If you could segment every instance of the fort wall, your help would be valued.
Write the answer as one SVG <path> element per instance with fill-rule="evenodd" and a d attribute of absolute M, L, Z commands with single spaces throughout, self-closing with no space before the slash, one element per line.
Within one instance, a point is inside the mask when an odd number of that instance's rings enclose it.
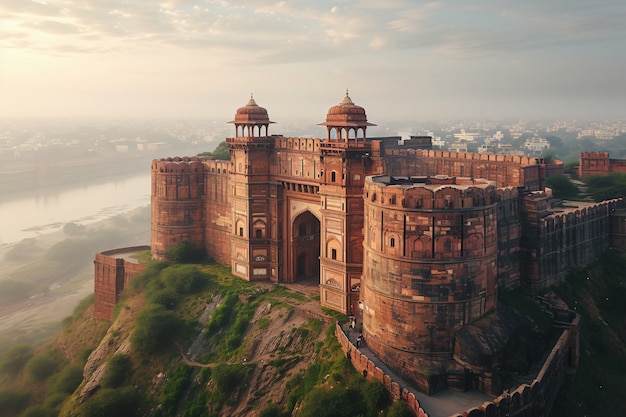
<path fill-rule="evenodd" d="M 377 380 L 381 382 L 394 399 L 401 399 L 406 402 L 409 407 L 417 417 L 428 417 L 428 415 L 421 407 L 415 395 L 402 385 L 402 381 L 397 381 L 389 375 L 384 373 L 382 369 L 376 366 L 374 362 L 359 350 L 348 338 L 337 322 L 335 329 L 335 335 L 344 353 L 350 360 L 356 371 L 365 376 L 367 380 Z"/>
<path fill-rule="evenodd" d="M 520 192 L 524 188 L 520 187 L 506 187 L 497 189 L 497 228 L 498 246 L 497 269 L 497 284 L 500 289 L 510 289 L 520 285 L 520 261 L 519 261 L 521 238 L 520 201 L 521 201 Z"/>
<path fill-rule="evenodd" d="M 572 319 L 565 322 L 555 321 L 555 328 L 562 327 L 561 333 L 542 365 L 537 375 L 530 384 L 522 384 L 512 390 L 507 390 L 492 401 L 488 401 L 477 407 L 472 407 L 450 417 L 495 417 L 500 416 L 523 417 L 544 417 L 548 416 L 561 386 L 565 378 L 567 369 L 577 366 L 578 339 L 579 335 L 580 317 L 574 314 Z M 340 326 L 336 324 L 335 333 L 344 353 L 350 360 L 354 368 L 369 380 L 375 379 L 381 382 L 394 399 L 403 399 L 417 416 L 428 417 L 427 411 L 423 409 L 415 396 L 407 387 L 403 387 L 403 382 L 396 380 L 378 367 L 350 341 Z"/>
<path fill-rule="evenodd" d="M 538 158 L 503 155 L 484 154 L 431 150 L 388 148 L 384 151 L 387 162 L 384 173 L 394 176 L 410 175 L 423 176 L 446 175 L 452 177 L 462 177 L 483 178 L 495 182 L 497 187 L 523 186 L 530 190 L 542 190 L 545 186 L 545 166 L 542 159 Z"/>
<path fill-rule="evenodd" d="M 146 264 L 140 264 L 136 261 L 124 259 L 123 255 L 135 253 L 141 251 L 149 250 L 150 246 L 138 246 L 116 249 L 96 254 L 94 261 L 94 316 L 99 319 L 110 320 L 113 318 L 114 309 L 122 290 L 128 286 L 129 281 L 145 268 Z"/>
<path fill-rule="evenodd" d="M 609 152 L 582 152 L 580 156 L 578 174 L 580 178 L 591 176 L 600 176 L 607 175 L 611 173 L 626 173 L 626 160 L 620 159 L 609 159 Z"/>
<path fill-rule="evenodd" d="M 622 250 L 626 252 L 626 210 L 618 207 L 613 207 L 611 211 L 609 218 L 610 226 L 610 242 L 611 246 Z"/>
<path fill-rule="evenodd" d="M 610 214 L 625 207 L 624 199 L 608 200 L 596 203 L 572 202 L 565 206 L 551 207 L 550 195 L 544 192 L 536 192 L 524 196 L 522 204 L 523 223 L 522 266 L 523 285 L 534 293 L 564 280 L 572 268 L 584 267 L 597 258 L 609 246 L 611 239 Z"/>

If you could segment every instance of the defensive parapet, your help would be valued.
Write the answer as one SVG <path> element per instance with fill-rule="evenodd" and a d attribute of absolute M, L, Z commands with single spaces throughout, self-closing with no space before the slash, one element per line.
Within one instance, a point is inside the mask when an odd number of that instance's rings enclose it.
<path fill-rule="evenodd" d="M 152 177 L 151 210 L 152 215 L 151 230 L 151 237 L 152 255 L 154 259 L 167 259 L 166 250 L 180 242 L 188 242 L 205 251 L 204 205 L 205 183 L 205 168 L 202 158 L 195 157 L 155 159 L 152 163 Z"/>
<path fill-rule="evenodd" d="M 611 233 L 609 214 L 624 208 L 624 199 L 607 200 L 595 203 L 579 202 L 569 202 L 565 205 L 552 206 L 550 195 L 544 192 L 537 192 L 526 195 L 522 201 L 523 236 L 521 248 L 522 258 L 522 284 L 534 293 L 564 280 L 573 268 L 584 267 L 597 258 L 609 246 Z"/>
<path fill-rule="evenodd" d="M 94 261 L 94 316 L 99 319 L 112 320 L 115 306 L 121 292 L 138 273 L 145 269 L 146 265 L 138 263 L 137 261 L 126 256 L 137 252 L 149 250 L 150 246 L 138 246 L 111 250 L 96 254 Z"/>
<path fill-rule="evenodd" d="M 461 177 L 483 178 L 495 182 L 497 187 L 518 186 L 523 186 L 529 190 L 542 190 L 545 186 L 545 166 L 542 159 L 538 158 L 507 155 L 499 155 L 431 150 L 396 148 L 387 148 L 384 153 L 390 162 L 386 166 L 385 172 L 393 176 L 410 174 L 423 176 L 442 175 Z"/>
<path fill-rule="evenodd" d="M 609 159 L 609 152 L 581 152 L 579 163 L 579 171 L 578 173 L 580 178 L 591 176 L 598 176 L 607 175 L 611 173 L 626 173 L 626 160 L 620 159 Z"/>

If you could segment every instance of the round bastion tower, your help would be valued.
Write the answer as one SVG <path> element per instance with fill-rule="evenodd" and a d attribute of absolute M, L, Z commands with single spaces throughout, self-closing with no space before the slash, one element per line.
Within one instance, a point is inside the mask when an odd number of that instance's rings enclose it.
<path fill-rule="evenodd" d="M 406 378 L 423 385 L 423 375 L 441 369 L 441 362 L 452 358 L 454 335 L 459 328 L 479 319 L 496 308 L 496 274 L 497 248 L 496 201 L 496 189 L 494 181 L 441 176 L 429 177 L 396 177 L 381 175 L 366 178 L 364 189 L 364 203 L 365 223 L 363 276 L 361 288 L 361 298 L 363 314 L 363 335 L 368 346 L 382 360 Z"/>
<path fill-rule="evenodd" d="M 200 157 L 176 157 L 156 160 L 152 161 L 151 202 L 151 251 L 153 259 L 162 260 L 167 259 L 166 250 L 171 247 L 181 242 L 187 242 L 205 251 L 204 203 L 205 169 Z"/>

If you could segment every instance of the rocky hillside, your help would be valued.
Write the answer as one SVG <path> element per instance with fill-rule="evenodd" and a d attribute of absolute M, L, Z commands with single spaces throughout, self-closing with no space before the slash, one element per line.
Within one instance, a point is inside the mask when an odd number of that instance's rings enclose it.
<path fill-rule="evenodd" d="M 40 416 L 85 417 L 108 416 L 259 416 L 380 415 L 381 409 L 388 416 L 410 415 L 400 402 L 391 404 L 382 385 L 376 382 L 368 382 L 355 373 L 341 351 L 333 334 L 334 322 L 342 317 L 320 309 L 317 283 L 292 285 L 288 288 L 267 283 L 253 284 L 232 277 L 227 268 L 216 265 L 187 265 L 155 263 L 136 279 L 119 304 L 114 321 L 110 323 L 93 320 L 89 300 L 65 323 L 66 327 L 55 339 L 36 352 L 16 351 L 9 356 L 20 360 L 10 371 L 14 378 L 21 381 L 19 387 L 5 379 L 0 387 L 0 408 L 11 411 L 5 416 Z M 7 374 L 8 358 L 5 354 L 2 375 Z M 45 371 L 36 372 L 37 362 L 45 363 Z M 8 398 L 18 392 L 29 392 L 27 396 Z"/>
<path fill-rule="evenodd" d="M 267 283 L 253 284 L 232 277 L 227 268 L 215 265 L 187 265 L 154 263 L 136 281 L 120 302 L 113 323 L 93 319 L 90 299 L 85 300 L 64 323 L 64 328 L 57 336 L 36 351 L 19 345 L 0 356 L 0 408 L 3 417 L 179 416 L 184 417 L 259 416 L 268 417 L 381 416 L 394 417 L 411 415 L 400 402 L 391 403 L 380 383 L 366 381 L 354 371 L 340 350 L 332 332 L 335 320 L 346 318 L 320 310 L 317 285 L 296 284 L 285 287 Z M 575 274 L 555 291 L 582 315 L 581 362 L 576 375 L 562 390 L 551 415 L 617 416 L 626 413 L 626 400 L 622 394 L 626 389 L 626 288 L 625 280 L 626 258 L 623 254 L 611 251 L 589 268 Z"/>

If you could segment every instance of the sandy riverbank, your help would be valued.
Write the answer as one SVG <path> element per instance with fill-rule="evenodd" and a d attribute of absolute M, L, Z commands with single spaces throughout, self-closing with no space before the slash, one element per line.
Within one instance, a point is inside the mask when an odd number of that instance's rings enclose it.
<path fill-rule="evenodd" d="M 80 243 L 80 238 L 66 235 L 62 232 L 53 232 L 40 235 L 26 243 L 20 242 L 0 246 L 0 281 L 24 281 L 24 276 L 36 283 L 38 287 L 45 289 L 17 302 L 0 304 L 0 352 L 5 344 L 23 343 L 37 344 L 54 334 L 60 327 L 62 320 L 71 314 L 78 303 L 93 292 L 93 255 L 78 255 L 68 261 L 57 262 L 50 259 L 50 251 L 59 251 L 59 247 L 69 246 L 73 241 Z M 150 238 L 149 215 L 149 207 L 144 207 L 89 226 L 89 231 L 82 239 L 93 245 L 102 234 L 105 244 L 114 245 L 105 249 L 141 244 L 149 244 Z M 32 246 L 33 252 L 22 259 L 15 259 L 15 247 L 22 251 Z M 120 217 L 129 223 L 126 227 L 126 236 L 122 232 L 116 233 L 120 228 Z M 120 237 L 112 240 L 111 235 Z"/>

